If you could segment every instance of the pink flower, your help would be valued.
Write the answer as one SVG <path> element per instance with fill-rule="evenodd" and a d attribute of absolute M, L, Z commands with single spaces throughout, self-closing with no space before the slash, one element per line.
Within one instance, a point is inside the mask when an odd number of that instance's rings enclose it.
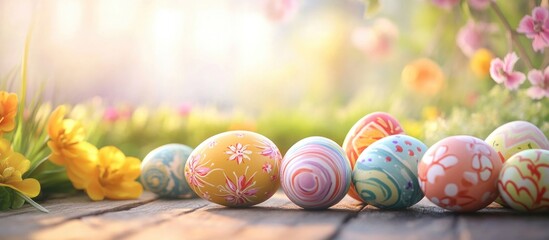
<path fill-rule="evenodd" d="M 249 160 L 252 159 L 248 156 L 253 153 L 251 152 L 253 151 L 247 150 L 248 145 L 243 145 L 240 143 L 235 144 L 237 145 L 232 145 L 226 148 L 230 149 L 224 153 L 231 156 L 227 160 L 232 161 L 236 159 L 237 163 L 237 164 L 241 164 L 244 160 L 245 159 Z"/>
<path fill-rule="evenodd" d="M 282 158 L 281 154 L 277 147 L 273 144 L 267 141 L 261 140 L 262 145 L 256 145 L 256 147 L 262 150 L 260 153 L 261 155 L 269 157 L 271 159 L 275 160 L 280 161 Z"/>
<path fill-rule="evenodd" d="M 481 10 L 485 10 L 490 4 L 492 0 L 469 0 L 469 5 L 475 9 L 480 11 Z"/>
<path fill-rule="evenodd" d="M 192 105 L 189 103 L 182 103 L 177 109 L 180 116 L 185 117 L 189 115 L 192 110 Z"/>
<path fill-rule="evenodd" d="M 374 22 L 373 26 L 369 27 L 358 27 L 353 31 L 351 40 L 355 47 L 362 51 L 366 54 L 371 57 L 383 57 L 389 54 L 392 50 L 398 36 L 398 30 L 397 26 L 389 20 L 381 18 Z"/>
<path fill-rule="evenodd" d="M 545 47 L 549 46 L 549 9 L 542 7 L 535 7 L 532 12 L 532 16 L 527 15 L 522 18 L 517 29 L 517 32 L 525 34 L 528 39 L 533 39 L 532 44 L 534 51 L 542 51 Z"/>
<path fill-rule="evenodd" d="M 266 173 L 270 173 L 272 170 L 272 165 L 270 163 L 266 163 L 262 166 L 262 170 Z"/>
<path fill-rule="evenodd" d="M 268 18 L 274 21 L 287 21 L 296 15 L 299 6 L 297 0 L 267 0 L 265 7 L 266 7 L 266 14 Z"/>
<path fill-rule="evenodd" d="M 529 96 L 534 99 L 540 99 L 544 97 L 549 97 L 549 67 L 548 65 L 543 72 L 540 70 L 531 70 L 528 74 L 528 78 L 532 85 L 527 91 L 528 96 Z"/>
<path fill-rule="evenodd" d="M 484 22 L 476 22 L 470 21 L 460 29 L 457 35 L 456 42 L 462 51 L 466 56 L 471 57 L 477 50 L 486 46 L 486 36 L 487 34 L 495 32 L 495 26 Z"/>
<path fill-rule="evenodd" d="M 257 183 L 253 179 L 255 174 L 253 175 L 247 180 L 246 176 L 244 175 L 237 177 L 235 173 L 235 179 L 234 183 L 229 177 L 225 176 L 226 180 L 226 185 L 219 188 L 223 193 L 221 196 L 225 198 L 226 201 L 234 205 L 246 204 L 250 202 L 252 197 L 256 197 L 257 189 L 252 187 Z"/>
<path fill-rule="evenodd" d="M 187 180 L 191 185 L 198 187 L 203 187 L 205 183 L 206 184 L 210 185 L 202 179 L 204 177 L 209 174 L 210 170 L 211 169 L 203 166 L 207 164 L 207 162 L 203 164 L 200 165 L 198 164 L 200 160 L 200 155 L 194 155 L 189 161 L 189 166 L 186 170 L 186 174 Z"/>
<path fill-rule="evenodd" d="M 109 122 L 113 122 L 119 119 L 120 117 L 120 115 L 117 109 L 113 107 L 108 107 L 105 111 L 103 116 L 104 120 L 108 121 Z"/>
<path fill-rule="evenodd" d="M 446 9 L 450 9 L 457 5 L 460 1 L 461 0 L 432 0 L 433 3 L 439 7 Z"/>
<path fill-rule="evenodd" d="M 514 72 L 513 70 L 514 66 L 518 59 L 517 53 L 511 52 L 513 53 L 508 53 L 505 57 L 503 61 L 499 58 L 496 58 L 491 61 L 490 68 L 490 74 L 494 81 L 499 84 L 504 83 L 505 87 L 510 90 L 515 90 L 524 82 L 526 78 L 524 74 L 520 72 Z"/>

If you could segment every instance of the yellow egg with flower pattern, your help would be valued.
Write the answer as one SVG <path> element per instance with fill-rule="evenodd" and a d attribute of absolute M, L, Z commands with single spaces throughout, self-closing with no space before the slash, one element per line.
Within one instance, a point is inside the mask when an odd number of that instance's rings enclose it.
<path fill-rule="evenodd" d="M 229 131 L 211 137 L 203 142 L 192 151 L 185 165 L 185 176 L 192 190 L 200 197 L 211 202 L 230 207 L 248 207 L 262 202 L 270 198 L 279 189 L 279 167 L 282 156 L 276 145 L 266 137 L 256 133 L 247 131 Z"/>

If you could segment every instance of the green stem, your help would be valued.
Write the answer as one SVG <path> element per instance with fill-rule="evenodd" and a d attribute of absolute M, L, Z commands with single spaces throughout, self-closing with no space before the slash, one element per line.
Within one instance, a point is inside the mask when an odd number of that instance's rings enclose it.
<path fill-rule="evenodd" d="M 15 193 L 24 199 L 30 204 L 34 207 L 41 211 L 45 213 L 49 213 L 49 210 L 48 210 L 37 203 L 27 196 L 17 191 L 15 191 Z"/>
<path fill-rule="evenodd" d="M 519 56 L 524 60 L 529 70 L 534 69 L 534 67 L 531 60 L 523 46 L 519 42 L 517 33 L 511 26 L 499 7 L 495 1 L 492 1 L 490 6 L 494 11 L 498 17 L 502 22 L 507 31 L 510 35 L 512 43 L 514 44 L 518 51 Z"/>
<path fill-rule="evenodd" d="M 29 176 L 41 165 L 49 159 L 51 155 L 49 155 L 47 156 L 36 163 L 37 164 L 32 165 L 30 169 L 25 174 L 25 176 Z"/>
<path fill-rule="evenodd" d="M 27 157 L 32 158 L 37 154 L 41 152 L 46 148 L 47 148 L 47 142 L 49 141 L 49 137 L 46 137 L 46 138 L 42 144 L 41 143 L 40 147 L 36 148 L 33 146 L 30 150 Z"/>

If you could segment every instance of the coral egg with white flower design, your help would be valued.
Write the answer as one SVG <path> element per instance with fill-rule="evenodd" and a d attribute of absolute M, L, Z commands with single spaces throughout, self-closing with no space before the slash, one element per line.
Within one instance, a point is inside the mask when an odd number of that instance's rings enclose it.
<path fill-rule="evenodd" d="M 229 207 L 248 207 L 262 202 L 268 199 L 278 190 L 279 185 L 278 172 L 279 166 L 282 156 L 276 145 L 266 137 L 256 133 L 247 131 L 229 131 L 211 137 L 196 147 L 189 157 L 185 166 L 185 176 L 191 188 L 197 195 L 206 200 Z"/>
<path fill-rule="evenodd" d="M 482 140 L 471 136 L 452 136 L 441 140 L 428 149 L 418 166 L 418 175 L 421 187 L 425 195 L 430 201 L 443 208 L 454 211 L 463 212 L 469 212 L 478 210 L 485 207 L 495 200 L 498 195 L 497 186 L 498 176 L 502 167 L 502 163 L 495 150 Z"/>

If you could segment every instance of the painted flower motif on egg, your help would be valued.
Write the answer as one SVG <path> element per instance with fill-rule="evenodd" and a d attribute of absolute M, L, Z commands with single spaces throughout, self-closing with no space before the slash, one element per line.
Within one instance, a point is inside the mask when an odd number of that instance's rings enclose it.
<path fill-rule="evenodd" d="M 307 209 L 326 209 L 339 202 L 347 194 L 351 181 L 351 168 L 343 150 L 338 144 L 331 140 L 323 137 L 309 137 L 299 141 L 290 148 L 284 157 L 281 166 L 280 175 L 282 188 L 290 200 L 300 207 Z"/>
<path fill-rule="evenodd" d="M 387 136 L 401 134 L 405 133 L 404 132 L 399 122 L 389 114 L 382 112 L 375 112 L 367 115 L 355 123 L 346 136 L 342 146 L 350 163 L 352 169 L 354 169 L 355 164 L 360 154 L 369 146 L 373 143 Z M 353 184 L 350 186 L 348 194 L 355 199 L 361 201 L 363 200 L 358 195 Z"/>
<path fill-rule="evenodd" d="M 181 144 L 168 144 L 157 148 L 150 152 L 144 159 L 141 164 L 142 173 L 141 171 L 140 180 L 145 189 L 154 193 L 161 197 L 168 198 L 190 198 L 196 196 L 189 186 L 184 176 L 184 168 L 188 157 L 192 151 L 192 148 Z"/>
<path fill-rule="evenodd" d="M 418 175 L 421 187 L 426 197 L 435 204 L 443 208 L 454 211 L 463 212 L 469 212 L 478 210 L 487 206 L 498 196 L 497 185 L 498 175 L 501 169 L 502 165 L 501 161 L 494 149 L 485 142 L 477 138 L 469 136 L 452 136 L 441 140 L 428 149 L 418 166 Z"/>
<path fill-rule="evenodd" d="M 400 209 L 409 207 L 420 201 L 424 195 L 419 185 L 417 173 L 417 167 L 419 161 L 427 150 L 427 146 L 420 141 L 412 137 L 404 135 L 392 135 L 384 138 L 376 142 L 371 145 L 361 153 L 355 166 L 352 177 L 352 181 L 361 199 L 365 202 L 381 209 Z"/>
<path fill-rule="evenodd" d="M 276 145 L 266 137 L 256 133 L 245 131 L 229 131 L 211 137 L 199 145 L 190 155 L 185 168 L 185 176 L 194 192 L 204 199 L 218 204 L 230 207 L 248 207 L 263 202 L 272 196 L 277 190 L 279 186 L 279 165 L 282 157 Z"/>
<path fill-rule="evenodd" d="M 549 211 L 549 177 L 549 150 L 535 149 L 520 152 L 514 155 L 505 162 L 499 176 L 498 187 L 501 197 L 507 205 L 517 210 L 524 211 Z"/>

